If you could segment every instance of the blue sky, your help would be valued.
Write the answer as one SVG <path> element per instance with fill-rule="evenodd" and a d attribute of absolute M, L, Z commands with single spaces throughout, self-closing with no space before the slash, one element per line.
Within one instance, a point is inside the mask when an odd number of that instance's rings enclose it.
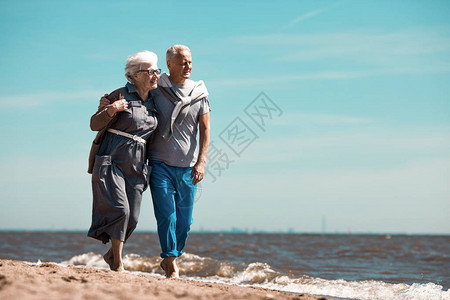
<path fill-rule="evenodd" d="M 221 173 L 211 165 L 195 208 L 193 230 L 228 230 L 233 227 L 251 230 L 311 232 L 329 232 L 450 233 L 450 27 L 450 1 L 344 1 L 230 1 L 214 4 L 204 1 L 62 1 L 3 1 L 0 16 L 1 117 L 0 180 L 0 229 L 64 229 L 87 230 L 90 224 L 91 208 L 90 176 L 86 173 L 89 148 L 95 134 L 89 130 L 89 118 L 95 112 L 100 96 L 125 84 L 123 70 L 127 55 L 143 50 L 152 50 L 160 57 L 159 66 L 167 71 L 164 57 L 167 48 L 177 42 L 191 47 L 194 63 L 192 79 L 205 81 L 210 93 L 213 144 L 228 161 Z M 254 136 L 238 156 L 230 147 L 229 132 L 237 123 Z M 265 110 L 264 126 L 260 127 L 245 113 L 262 103 L 261 97 L 279 109 L 270 115 Z M 149 191 L 145 195 L 138 229 L 156 230 Z"/>

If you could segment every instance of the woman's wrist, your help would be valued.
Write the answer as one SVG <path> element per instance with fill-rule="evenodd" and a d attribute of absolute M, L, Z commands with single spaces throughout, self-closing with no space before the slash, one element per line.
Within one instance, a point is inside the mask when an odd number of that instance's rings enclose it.
<path fill-rule="evenodd" d="M 115 106 L 113 104 L 109 104 L 111 105 L 108 105 L 107 110 L 108 115 L 111 117 L 112 117 L 116 114 L 117 110 Z"/>

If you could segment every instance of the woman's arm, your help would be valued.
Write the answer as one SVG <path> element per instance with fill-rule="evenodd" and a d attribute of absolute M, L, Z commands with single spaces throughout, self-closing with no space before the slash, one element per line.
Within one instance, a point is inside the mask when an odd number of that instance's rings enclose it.
<path fill-rule="evenodd" d="M 123 97 L 123 93 L 121 93 L 122 89 L 118 89 L 109 95 L 105 95 L 102 99 L 106 99 L 110 104 L 105 105 L 107 106 L 102 106 L 102 100 L 100 100 L 100 105 L 98 111 L 91 117 L 90 124 L 91 130 L 95 131 L 99 131 L 106 127 L 112 120 L 118 112 L 126 110 L 128 107 L 128 103 Z M 106 104 L 106 101 L 103 100 L 103 104 Z"/>

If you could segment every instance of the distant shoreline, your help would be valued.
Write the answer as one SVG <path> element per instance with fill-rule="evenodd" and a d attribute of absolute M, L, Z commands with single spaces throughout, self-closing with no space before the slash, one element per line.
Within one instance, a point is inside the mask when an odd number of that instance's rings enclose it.
<path fill-rule="evenodd" d="M 354 232 L 350 233 L 342 232 L 327 232 L 323 233 L 319 232 L 305 232 L 269 231 L 225 231 L 210 231 L 206 230 L 200 231 L 193 230 L 188 234 L 235 234 L 270 235 L 274 234 L 297 235 L 319 235 L 360 236 L 450 236 L 450 233 L 382 233 L 360 232 Z M 0 229 L 0 232 L 9 232 L 52 233 L 86 233 L 87 235 L 87 230 L 69 229 Z M 133 232 L 136 234 L 157 234 L 156 230 L 141 230 L 137 229 Z"/>

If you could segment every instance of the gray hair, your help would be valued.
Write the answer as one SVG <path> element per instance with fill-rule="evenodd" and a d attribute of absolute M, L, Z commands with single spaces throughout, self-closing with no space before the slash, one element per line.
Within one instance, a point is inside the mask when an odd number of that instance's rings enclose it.
<path fill-rule="evenodd" d="M 133 80 L 132 75 L 136 73 L 141 70 L 141 64 L 150 64 L 150 66 L 157 66 L 157 61 L 158 59 L 156 54 L 152 52 L 145 50 L 146 51 L 141 51 L 128 56 L 127 62 L 125 68 L 125 76 L 131 83 Z"/>
<path fill-rule="evenodd" d="M 172 61 L 178 53 L 185 50 L 191 52 L 189 48 L 190 47 L 188 47 L 184 45 L 180 45 L 176 44 L 178 45 L 174 45 L 169 48 L 166 53 L 166 61 Z"/>

